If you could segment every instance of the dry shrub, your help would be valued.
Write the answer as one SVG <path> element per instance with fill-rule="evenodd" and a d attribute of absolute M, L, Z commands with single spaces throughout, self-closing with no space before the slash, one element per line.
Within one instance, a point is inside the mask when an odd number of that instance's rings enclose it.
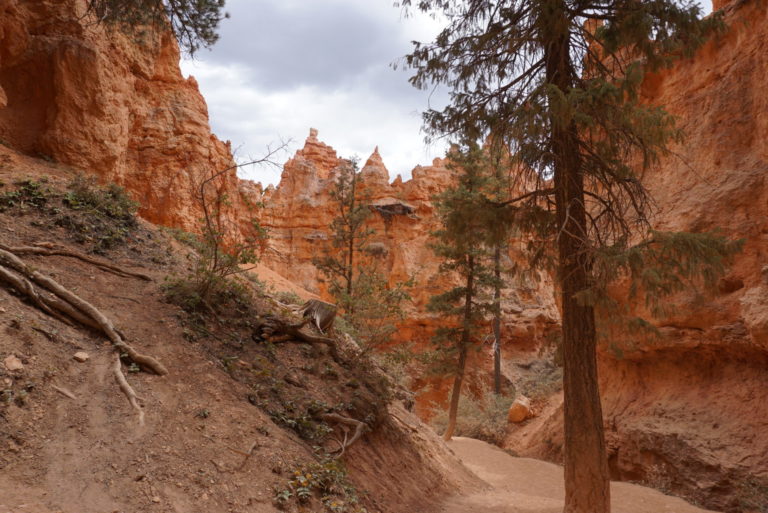
<path fill-rule="evenodd" d="M 498 395 L 489 390 L 484 390 L 479 398 L 472 396 L 462 395 L 458 407 L 455 435 L 482 440 L 499 446 L 505 438 L 508 424 L 507 417 L 509 408 L 514 401 L 514 397 L 510 395 Z M 432 427 L 440 434 L 444 431 L 448 422 L 448 410 L 443 408 L 434 408 L 436 413 L 431 422 Z"/>

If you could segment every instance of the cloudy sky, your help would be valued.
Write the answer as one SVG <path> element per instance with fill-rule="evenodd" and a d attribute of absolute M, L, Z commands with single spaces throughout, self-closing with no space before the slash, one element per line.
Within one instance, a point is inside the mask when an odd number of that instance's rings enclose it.
<path fill-rule="evenodd" d="M 408 83 L 409 72 L 401 68 L 395 71 L 391 65 L 411 50 L 411 40 L 430 41 L 439 31 L 440 23 L 424 15 L 403 16 L 392 0 L 228 0 L 226 9 L 231 15 L 220 27 L 220 40 L 210 51 L 202 50 L 191 60 L 182 60 L 182 73 L 194 75 L 208 104 L 212 129 L 222 139 L 231 141 L 239 160 L 262 155 L 269 144 L 291 139 L 290 154 L 302 147 L 310 127 L 318 128 L 320 139 L 335 148 L 341 157 L 359 156 L 363 161 L 378 146 L 393 179 L 398 173 L 409 179 L 412 168 L 444 153 L 444 147 L 438 143 L 428 147 L 424 144 L 420 113 L 430 105 L 439 105 L 445 98 L 441 95 L 417 90 Z M 241 169 L 240 175 L 266 184 L 279 182 L 279 169 L 263 168 Z M 287 152 L 279 157 L 281 163 L 290 156 Z M 704 9 L 711 10 L 711 5 L 704 1 Z"/>
<path fill-rule="evenodd" d="M 318 129 L 320 139 L 335 148 L 341 157 L 356 155 L 365 160 L 377 144 L 393 178 L 398 172 L 408 177 L 414 165 L 427 163 L 445 151 L 440 145 L 425 147 L 420 114 L 430 103 L 430 93 L 413 88 L 408 82 L 409 73 L 401 69 L 395 70 L 390 65 L 411 50 L 411 40 L 431 40 L 439 30 L 439 23 L 426 16 L 403 17 L 391 0 L 327 0 L 320 2 L 301 0 L 228 0 L 226 9 L 232 16 L 222 23 L 219 42 L 209 51 L 203 50 L 191 61 L 182 61 L 183 74 L 194 75 L 208 104 L 212 129 L 222 140 L 230 139 L 239 159 L 262 154 L 267 145 L 283 139 L 292 139 L 291 154 L 302 146 L 311 126 Z M 265 168 L 241 170 L 241 176 L 265 183 L 278 183 L 280 170 Z M 440 101 L 433 95 L 431 102 Z"/>

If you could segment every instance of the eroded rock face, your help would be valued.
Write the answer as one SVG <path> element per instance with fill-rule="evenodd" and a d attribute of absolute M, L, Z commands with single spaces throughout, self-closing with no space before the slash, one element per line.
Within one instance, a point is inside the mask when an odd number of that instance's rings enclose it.
<path fill-rule="evenodd" d="M 179 69 L 179 49 L 171 35 L 147 35 L 139 42 L 120 33 L 79 19 L 84 14 L 85 4 L 82 0 L 0 0 L 0 138 L 7 144 L 28 154 L 42 156 L 99 176 L 104 182 L 115 182 L 126 187 L 141 204 L 141 215 L 153 222 L 194 230 L 201 215 L 194 197 L 199 176 L 229 167 L 232 163 L 230 148 L 210 133 L 206 105 L 193 78 L 183 79 Z M 233 212 L 244 209 L 248 195 L 252 193 L 247 184 L 240 186 L 233 170 L 220 183 L 233 203 Z"/>

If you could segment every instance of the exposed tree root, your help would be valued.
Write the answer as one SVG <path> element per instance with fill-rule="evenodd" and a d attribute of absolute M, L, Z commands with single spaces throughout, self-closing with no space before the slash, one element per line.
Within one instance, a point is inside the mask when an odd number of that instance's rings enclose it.
<path fill-rule="evenodd" d="M 107 318 L 94 306 L 59 284 L 54 280 L 29 267 L 13 253 L 0 248 L 0 267 L 11 268 L 29 281 L 33 282 L 51 292 L 58 299 L 47 301 L 43 301 L 48 307 L 53 306 L 61 313 L 76 320 L 81 323 L 99 330 L 108 337 L 115 347 L 129 356 L 137 364 L 159 375 L 164 375 L 168 373 L 167 369 L 158 361 L 150 356 L 142 355 L 126 343 Z M 25 287 L 17 290 L 26 295 L 30 295 L 29 289 Z M 51 313 L 51 308 L 43 308 L 46 313 Z M 38 301 L 33 297 L 35 304 L 39 305 Z M 38 293 L 36 297 L 44 297 Z M 53 314 L 58 318 L 62 317 Z"/>
<path fill-rule="evenodd" d="M 13 249 L 28 254 L 64 254 L 78 257 L 93 264 L 92 258 L 74 253 L 47 248 L 36 248 L 32 247 L 12 248 L 0 244 L 0 282 L 4 282 L 19 293 L 29 298 L 32 303 L 42 311 L 70 325 L 74 321 L 94 329 L 106 335 L 118 351 L 114 372 L 116 381 L 131 405 L 138 412 L 140 425 L 144 424 L 144 413 L 138 402 L 138 398 L 122 372 L 119 353 L 124 353 L 134 362 L 144 369 L 149 370 L 159 375 L 164 375 L 168 373 L 167 369 L 153 357 L 139 353 L 130 345 L 126 343 L 123 336 L 99 310 L 88 302 L 64 287 L 51 278 L 28 266 L 13 253 Z M 61 389 L 54 387 L 54 389 L 70 397 Z M 42 253 L 38 250 L 44 250 L 50 253 Z"/>
<path fill-rule="evenodd" d="M 59 387 L 55 385 L 51 385 L 51 388 L 56 391 L 65 396 L 71 399 L 76 400 L 77 398 L 74 394 L 67 389 L 62 387 Z"/>
<path fill-rule="evenodd" d="M 74 258 L 90 264 L 108 272 L 115 274 L 122 277 L 132 277 L 152 282 L 152 278 L 145 274 L 127 270 L 113 264 L 96 259 L 87 255 L 62 248 L 51 243 L 39 242 L 31 246 L 10 247 L 0 244 L 0 249 L 7 251 L 16 255 L 64 256 Z"/>
<path fill-rule="evenodd" d="M 335 413 L 326 413 L 319 415 L 320 419 L 329 422 L 334 422 L 341 425 L 341 428 L 344 434 L 344 438 L 343 441 L 338 441 L 340 448 L 338 453 L 334 457 L 338 459 L 344 454 L 347 449 L 361 437 L 365 430 L 366 424 L 358 420 Z M 348 427 L 353 427 L 354 431 L 351 438 L 349 438 L 349 431 Z"/>
<path fill-rule="evenodd" d="M 316 335 L 308 332 L 302 329 L 313 320 L 307 317 L 301 322 L 293 324 L 284 321 L 276 317 L 270 317 L 262 318 L 257 326 L 254 335 L 273 343 L 278 343 L 293 340 L 297 340 L 314 345 L 321 344 L 327 346 L 331 355 L 338 364 L 340 359 L 336 345 L 336 341 L 332 338 Z"/>
<path fill-rule="evenodd" d="M 144 411 L 138 403 L 139 399 L 131 386 L 127 381 L 122 371 L 122 362 L 119 354 L 117 353 L 114 367 L 113 369 L 116 381 L 121 390 L 127 398 L 130 404 L 137 412 L 139 419 L 139 423 L 142 427 L 144 424 Z"/>

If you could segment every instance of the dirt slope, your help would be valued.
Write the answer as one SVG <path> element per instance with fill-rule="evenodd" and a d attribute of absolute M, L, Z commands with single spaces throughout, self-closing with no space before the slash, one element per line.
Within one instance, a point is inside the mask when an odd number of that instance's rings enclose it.
<path fill-rule="evenodd" d="M 463 463 L 488 484 L 487 488 L 473 494 L 453 498 L 443 503 L 440 512 L 447 513 L 562 513 L 564 495 L 562 467 L 538 460 L 513 457 L 500 449 L 479 440 L 457 437 L 449 445 Z M 654 490 L 636 485 L 613 482 L 611 488 L 613 513 L 703 513 L 707 511 L 690 505 L 681 499 L 664 495 Z"/>
<path fill-rule="evenodd" d="M 125 242 L 101 256 L 123 267 L 150 274 L 152 282 L 119 277 L 66 257 L 24 257 L 27 262 L 99 307 L 135 347 L 160 359 L 171 372 L 164 378 L 124 368 L 127 378 L 143 401 L 147 419 L 143 427 L 115 384 L 112 369 L 117 355 L 102 336 L 49 317 L 0 286 L 0 511 L 49 513 L 158 512 L 276 512 L 275 492 L 286 489 L 298 470 L 319 464 L 311 442 L 277 420 L 289 410 L 290 397 L 354 408 L 356 397 L 372 398 L 355 370 L 337 364 L 328 355 L 312 353 L 309 347 L 289 343 L 274 347 L 256 343 L 248 335 L 237 342 L 230 338 L 198 335 L 181 309 L 165 302 L 161 286 L 166 276 L 182 271 L 187 259 L 165 235 L 146 223 L 132 231 Z M 344 455 L 349 478 L 337 486 L 354 486 L 362 504 L 370 511 L 400 512 L 425 511 L 450 489 L 473 482 L 469 473 L 456 473 L 456 460 L 430 430 L 391 396 L 386 398 L 389 403 L 372 429 Z M 45 240 L 83 252 L 88 248 L 73 241 L 72 234 L 52 221 L 67 211 L 53 196 L 43 209 L 32 205 L 0 209 L 0 242 L 12 246 Z M 46 174 L 45 188 L 64 189 L 74 173 L 67 168 L 25 157 L 0 146 L 0 195 L 15 188 L 11 184 L 24 176 L 39 180 Z M 14 370 L 2 362 L 12 354 L 23 366 Z M 83 363 L 72 359 L 77 351 L 86 351 L 90 358 Z M 68 398 L 53 387 L 67 388 L 75 398 Z M 285 511 L 297 510 L 296 501 L 286 504 Z M 261 391 L 249 378 L 263 380 Z M 244 457 L 253 446 L 253 457 Z"/>

